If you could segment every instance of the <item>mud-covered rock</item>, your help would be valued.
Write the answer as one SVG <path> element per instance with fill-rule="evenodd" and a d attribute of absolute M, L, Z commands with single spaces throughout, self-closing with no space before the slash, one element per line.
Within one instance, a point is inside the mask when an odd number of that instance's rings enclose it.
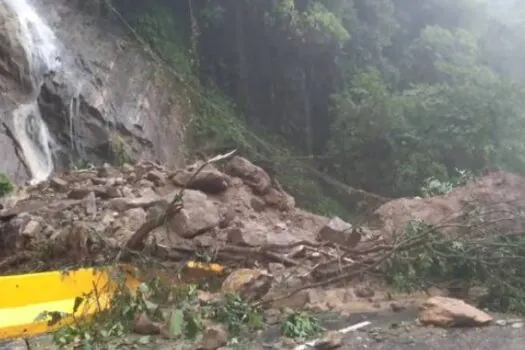
<path fill-rule="evenodd" d="M 228 340 L 228 335 L 224 327 L 220 325 L 214 325 L 206 328 L 203 333 L 201 341 L 198 347 L 199 350 L 216 350 L 227 344 Z"/>
<path fill-rule="evenodd" d="M 321 228 L 317 234 L 317 239 L 321 241 L 326 241 L 338 244 L 352 248 L 356 246 L 361 240 L 361 235 L 359 231 L 354 229 L 352 225 L 344 221 L 338 217 L 333 217 L 325 226 Z"/>
<path fill-rule="evenodd" d="M 489 173 L 484 176 L 461 187 L 457 187 L 447 194 L 428 198 L 402 198 L 390 201 L 379 207 L 374 214 L 374 224 L 382 233 L 385 238 L 390 239 L 395 236 L 401 235 L 411 221 L 421 221 L 429 225 L 440 227 L 440 232 L 446 234 L 459 234 L 466 236 L 484 235 L 499 232 L 523 232 L 525 228 L 525 219 L 522 214 L 525 209 L 525 177 L 510 173 L 499 171 Z"/>
<path fill-rule="evenodd" d="M 227 174 L 241 178 L 245 184 L 251 187 L 256 194 L 263 195 L 267 193 L 271 187 L 271 180 L 268 174 L 261 168 L 255 165 L 246 159 L 238 156 L 234 156 L 228 163 L 226 167 Z"/>
<path fill-rule="evenodd" d="M 224 293 L 231 293 L 240 295 L 243 298 L 247 300 L 256 300 L 260 299 L 270 290 L 272 283 L 272 277 L 266 270 L 260 269 L 239 269 L 232 272 L 224 281 L 220 290 Z"/>
<path fill-rule="evenodd" d="M 205 165 L 197 174 L 197 172 L 203 165 L 205 163 L 201 161 L 193 164 L 180 171 L 175 172 L 171 178 L 176 185 L 201 191 L 210 194 L 215 194 L 223 192 L 229 187 L 230 181 L 229 176 L 221 172 L 210 164 Z"/>
<path fill-rule="evenodd" d="M 493 320 L 492 316 L 458 299 L 437 296 L 429 299 L 423 304 L 419 317 L 420 323 L 442 327 L 469 327 L 486 326 Z"/>

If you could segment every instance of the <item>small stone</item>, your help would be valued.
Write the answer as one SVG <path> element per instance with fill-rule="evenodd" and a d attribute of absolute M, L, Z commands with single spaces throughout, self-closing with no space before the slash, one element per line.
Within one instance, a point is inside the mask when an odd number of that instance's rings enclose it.
<path fill-rule="evenodd" d="M 162 326 L 152 321 L 149 316 L 145 313 L 140 313 L 135 319 L 133 325 L 133 332 L 144 335 L 155 335 L 161 333 Z"/>
<path fill-rule="evenodd" d="M 399 312 L 405 309 L 405 306 L 402 305 L 396 302 L 392 302 L 390 305 L 391 310 L 395 312 Z"/>
<path fill-rule="evenodd" d="M 122 197 L 122 195 L 118 188 L 111 186 L 106 186 L 108 187 L 97 189 L 95 191 L 95 195 L 99 197 L 105 199 L 117 198 Z"/>
<path fill-rule="evenodd" d="M 71 199 L 82 199 L 86 197 L 91 191 L 92 193 L 92 189 L 91 189 L 87 187 L 83 188 L 72 188 L 68 194 L 68 198 Z"/>
<path fill-rule="evenodd" d="M 50 181 L 51 187 L 54 189 L 59 192 L 63 192 L 67 191 L 68 187 L 68 182 L 58 177 L 53 177 Z"/>
<path fill-rule="evenodd" d="M 127 173 L 132 173 L 134 171 L 134 167 L 131 165 L 127 163 L 124 163 L 121 168 L 122 170 L 122 172 Z"/>
<path fill-rule="evenodd" d="M 115 237 L 128 239 L 143 225 L 146 220 L 146 213 L 143 208 L 137 207 L 139 208 L 132 208 L 123 213 L 119 220 L 118 225 L 119 229 L 115 233 Z"/>
<path fill-rule="evenodd" d="M 139 193 L 138 193 L 140 197 L 155 197 L 159 195 L 150 187 L 146 187 L 139 190 Z"/>
<path fill-rule="evenodd" d="M 222 293 L 231 293 L 240 295 L 243 298 L 247 300 L 259 300 L 270 290 L 272 283 L 271 275 L 269 275 L 267 271 L 260 269 L 239 269 L 232 272 L 223 282 L 221 289 Z"/>
<path fill-rule="evenodd" d="M 106 163 L 99 168 L 97 173 L 98 177 L 109 177 L 116 176 L 118 173 L 118 171 L 116 170 L 110 165 Z"/>
<path fill-rule="evenodd" d="M 225 346 L 228 342 L 228 336 L 226 330 L 222 326 L 218 325 L 214 325 L 206 328 L 202 335 L 202 339 L 198 348 L 200 350 L 216 350 L 223 346 Z"/>
<path fill-rule="evenodd" d="M 119 212 L 123 212 L 129 209 L 135 208 L 139 207 L 145 209 L 155 205 L 168 206 L 168 201 L 164 198 L 157 195 L 151 197 L 129 198 L 123 198 L 125 197 L 111 199 L 109 202 L 109 208 L 115 210 Z"/>
<path fill-rule="evenodd" d="M 525 325 L 524 324 L 523 322 L 519 322 L 517 323 L 513 323 L 511 327 L 516 329 L 521 328 Z"/>
<path fill-rule="evenodd" d="M 22 235 L 24 236 L 33 238 L 36 237 L 40 234 L 42 230 L 42 226 L 40 222 L 36 220 L 30 220 L 25 226 L 23 230 L 22 231 Z"/>
<path fill-rule="evenodd" d="M 269 324 L 275 324 L 280 323 L 282 318 L 282 314 L 279 310 L 274 308 L 269 308 L 271 309 L 267 309 L 264 314 L 265 318 L 265 321 Z"/>
<path fill-rule="evenodd" d="M 226 208 L 222 207 L 219 211 L 220 217 L 219 228 L 223 229 L 228 227 L 233 221 L 235 219 L 236 215 L 235 211 L 230 207 L 226 207 Z"/>
<path fill-rule="evenodd" d="M 155 184 L 153 182 L 146 179 L 141 179 L 138 183 L 139 186 L 145 188 L 151 188 L 155 186 Z"/>
<path fill-rule="evenodd" d="M 146 175 L 146 179 L 152 182 L 157 186 L 161 186 L 165 184 L 166 182 L 166 177 L 164 173 L 160 171 L 156 170 L 152 170 Z"/>
<path fill-rule="evenodd" d="M 111 182 L 112 179 L 104 178 L 95 177 L 91 179 L 92 183 L 96 185 L 104 185 L 108 184 L 112 185 Z"/>
<path fill-rule="evenodd" d="M 274 188 L 270 188 L 267 192 L 263 197 L 265 204 L 271 207 L 285 212 L 293 210 L 295 207 L 295 199 L 291 196 L 283 191 L 278 190 Z"/>
<path fill-rule="evenodd" d="M 342 346 L 343 344 L 343 335 L 340 333 L 336 331 L 330 331 L 325 334 L 323 338 L 315 343 L 314 348 L 318 350 L 330 350 L 338 348 Z"/>
<path fill-rule="evenodd" d="M 87 215 L 94 216 L 96 215 L 97 211 L 96 198 L 94 193 L 90 192 L 83 200 L 83 204 L 85 208 Z"/>
<path fill-rule="evenodd" d="M 286 308 L 295 309 L 299 309 L 303 308 L 310 303 L 310 292 L 307 290 L 303 290 L 285 298 L 280 298 L 271 303 L 272 308 L 279 309 L 288 309 Z"/>
<path fill-rule="evenodd" d="M 345 246 L 351 248 L 355 247 L 361 240 L 361 235 L 358 230 L 353 229 L 352 225 L 344 221 L 338 217 L 333 217 L 325 226 L 321 228 L 317 234 L 317 240 L 322 241 L 326 241 L 334 243 Z"/>
<path fill-rule="evenodd" d="M 201 304 L 205 304 L 213 301 L 218 299 L 219 297 L 218 295 L 207 291 L 198 290 L 197 294 L 197 298 Z"/>
<path fill-rule="evenodd" d="M 250 201 L 250 205 L 254 211 L 258 212 L 262 212 L 266 208 L 266 204 L 261 198 L 257 197 L 252 197 L 252 199 Z"/>
<path fill-rule="evenodd" d="M 501 326 L 503 327 L 507 325 L 507 321 L 502 319 L 498 320 L 495 323 L 496 325 Z"/>
<path fill-rule="evenodd" d="M 375 294 L 374 290 L 367 286 L 359 286 L 354 289 L 355 293 L 356 296 L 362 298 L 372 298 Z"/>
<path fill-rule="evenodd" d="M 123 197 L 130 198 L 135 198 L 135 196 L 132 189 L 130 187 L 126 186 L 125 186 L 121 188 L 121 192 Z"/>
<path fill-rule="evenodd" d="M 268 269 L 271 274 L 276 274 L 285 270 L 285 266 L 283 264 L 279 263 L 272 262 L 268 264 Z"/>

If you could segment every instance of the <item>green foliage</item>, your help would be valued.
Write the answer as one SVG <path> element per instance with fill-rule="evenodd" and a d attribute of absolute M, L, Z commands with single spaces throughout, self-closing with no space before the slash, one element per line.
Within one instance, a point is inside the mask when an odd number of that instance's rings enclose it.
<path fill-rule="evenodd" d="M 213 84 L 202 88 L 202 94 L 197 109 L 198 117 L 192 122 L 192 135 L 194 139 L 194 143 L 206 147 L 205 143 L 222 147 L 229 145 L 237 148 L 242 152 L 251 152 L 253 148 L 243 127 L 243 123 L 242 119 L 239 115 L 233 102 L 216 87 Z"/>
<path fill-rule="evenodd" d="M 110 147 L 111 155 L 114 160 L 115 164 L 120 166 L 126 163 L 132 163 L 132 160 L 128 153 L 128 147 L 124 139 L 122 139 L 119 135 L 115 134 L 112 137 L 110 141 Z M 88 165 L 81 168 L 85 168 L 89 167 L 89 163 Z"/>
<path fill-rule="evenodd" d="M 0 173 L 0 198 L 8 195 L 14 191 L 15 187 L 6 174 L 2 173 Z"/>
<path fill-rule="evenodd" d="M 227 326 L 230 335 L 237 337 L 241 335 L 247 335 L 251 331 L 261 328 L 263 325 L 263 316 L 258 308 L 242 299 L 240 296 L 232 294 L 226 294 L 224 302 L 217 302 L 213 304 L 212 317 L 217 321 Z"/>
<path fill-rule="evenodd" d="M 308 339 L 317 336 L 325 330 L 320 324 L 320 320 L 308 313 L 303 311 L 289 311 L 289 315 L 282 321 L 280 330 L 282 335 L 289 338 L 293 338 Z"/>
<path fill-rule="evenodd" d="M 93 319 L 89 321 L 78 319 L 72 325 L 62 328 L 57 332 L 53 334 L 54 343 L 61 348 L 74 344 L 85 349 L 92 349 L 97 348 L 115 338 L 119 338 L 132 331 L 136 316 L 143 313 L 157 320 L 160 316 L 158 306 L 148 300 L 152 292 L 147 284 L 142 284 L 135 294 L 127 287 L 124 273 L 118 273 L 115 277 L 116 288 L 111 307 L 105 309 L 100 305 L 103 301 L 103 295 L 108 292 L 108 286 L 96 286 L 95 290 L 76 298 L 74 302 L 72 315 L 91 308 L 97 309 L 97 313 Z M 55 320 L 58 321 L 65 316 L 71 315 L 59 315 L 55 312 L 51 311 L 40 315 L 45 318 L 56 314 Z"/>
<path fill-rule="evenodd" d="M 471 172 L 464 170 L 460 170 L 456 169 L 457 176 L 447 181 L 442 181 L 434 177 L 430 177 L 425 179 L 423 187 L 421 189 L 421 194 L 425 197 L 429 197 L 446 194 L 453 190 L 453 189 L 457 187 L 464 186 L 466 183 L 474 178 L 474 176 Z"/>
<path fill-rule="evenodd" d="M 431 226 L 419 221 L 415 221 L 408 224 L 402 238 L 408 241 L 418 241 L 422 244 L 416 244 L 414 248 L 397 252 L 388 262 L 386 269 L 388 280 L 394 288 L 403 291 L 414 291 L 429 284 L 447 282 L 459 279 L 468 282 L 474 279 L 479 270 L 476 262 L 468 254 L 469 250 L 465 242 L 458 240 L 451 240 L 441 235 Z"/>
<path fill-rule="evenodd" d="M 507 17 L 516 19 L 521 7 L 493 10 L 474 0 L 447 1 L 429 0 L 410 2 L 395 0 L 227 1 L 190 2 L 169 2 L 158 0 L 145 4 L 130 0 L 118 0 L 119 9 L 124 9 L 133 26 L 190 86 L 189 96 L 194 108 L 190 127 L 194 149 L 238 148 L 241 153 L 255 161 L 270 162 L 276 169 L 283 186 L 299 199 L 299 205 L 324 213 L 342 212 L 345 206 L 338 196 L 326 196 L 328 192 L 307 169 L 322 167 L 331 171 L 330 175 L 352 186 L 389 196 L 418 195 L 423 187 L 429 190 L 425 194 L 446 192 L 454 183 L 456 167 L 476 174 L 488 167 L 497 166 L 505 170 L 525 172 L 525 143 L 522 137 L 525 131 L 525 86 L 514 79 L 525 74 L 518 57 L 525 57 L 525 41 L 518 34 L 524 27 L 518 20 L 508 24 Z M 279 147 L 270 151 L 250 134 L 254 129 L 257 138 Z M 288 162 L 290 154 L 304 156 L 306 161 Z"/>
<path fill-rule="evenodd" d="M 111 304 L 107 309 L 100 306 L 107 291 L 102 287 L 75 299 L 73 307 L 73 315 L 95 307 L 98 311 L 92 320 L 74 319 L 74 323 L 61 329 L 53 335 L 54 343 L 62 349 L 72 344 L 83 349 L 109 349 L 124 345 L 129 346 L 128 334 L 139 329 L 155 335 L 155 331 L 150 332 L 146 329 L 164 329 L 163 335 L 172 340 L 195 340 L 204 330 L 205 320 L 217 322 L 226 326 L 232 339 L 250 338 L 252 331 L 263 327 L 264 321 L 260 309 L 237 295 L 230 294 L 213 301 L 203 302 L 198 299 L 198 286 L 191 284 L 185 284 L 174 286 L 169 282 L 165 283 L 158 278 L 154 278 L 147 283 L 142 283 L 135 292 L 127 287 L 124 273 L 113 274 L 116 288 Z M 54 323 L 60 322 L 65 316 L 72 316 L 49 310 L 41 314 L 38 319 Z M 148 339 L 143 337 L 138 340 L 139 344 L 148 343 Z M 144 322 L 136 322 L 140 316 Z"/>
<path fill-rule="evenodd" d="M 130 15 L 130 23 L 140 36 L 146 40 L 152 49 L 170 64 L 176 71 L 179 76 L 195 84 L 196 77 L 193 68 L 193 55 L 188 47 L 185 35 L 185 30 L 180 20 L 174 16 L 171 9 L 162 4 L 157 5 L 154 3 L 149 5 L 144 9 L 137 13 Z"/>
<path fill-rule="evenodd" d="M 350 35 L 335 14 L 327 9 L 322 3 L 314 1 L 302 12 L 297 9 L 293 0 L 282 0 L 277 2 L 273 13 L 281 20 L 285 21 L 288 25 L 287 29 L 297 36 L 297 39 L 303 41 L 312 40 L 313 43 L 324 45 L 330 42 L 344 42 L 350 39 Z M 271 17 L 267 17 L 267 20 L 271 20 Z"/>
<path fill-rule="evenodd" d="M 407 249 L 398 249 L 384 267 L 388 282 L 396 289 L 403 291 L 413 291 L 433 285 L 444 285 L 460 281 L 467 287 L 478 286 L 485 287 L 488 292 L 481 302 L 480 306 L 490 308 L 495 311 L 525 314 L 525 269 L 522 258 L 525 253 L 525 240 L 522 236 L 516 235 L 497 234 L 490 238 L 484 237 L 477 238 L 464 234 L 459 234 L 452 237 L 440 234 L 437 229 L 421 222 L 410 222 L 401 238 L 413 244 Z"/>

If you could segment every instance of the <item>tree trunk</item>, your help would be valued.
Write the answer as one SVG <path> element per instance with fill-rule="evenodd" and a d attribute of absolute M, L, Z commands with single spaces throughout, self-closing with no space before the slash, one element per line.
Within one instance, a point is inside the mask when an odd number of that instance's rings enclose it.
<path fill-rule="evenodd" d="M 313 155 L 313 141 L 312 118 L 312 110 L 310 100 L 310 94 L 309 90 L 310 82 L 310 75 L 308 63 L 305 68 L 303 65 L 301 82 L 302 84 L 302 94 L 303 106 L 305 122 L 305 134 L 306 138 L 305 145 L 307 152 L 308 157 Z"/>
<path fill-rule="evenodd" d="M 243 15 L 242 7 L 244 3 L 243 0 L 235 0 L 235 20 L 236 42 L 236 48 L 238 68 L 237 74 L 238 78 L 236 89 L 237 93 L 237 102 L 246 110 L 248 122 L 252 117 L 250 109 L 250 104 L 248 100 L 247 85 L 247 79 L 246 62 L 244 42 L 245 38 L 244 36 Z"/>
<path fill-rule="evenodd" d="M 192 65 L 195 70 L 195 72 L 199 72 L 199 67 L 198 46 L 197 48 L 200 33 L 198 23 L 194 15 L 193 2 L 192 0 L 188 0 L 188 7 L 190 16 L 191 30 L 191 39 L 190 37 L 191 43 Z"/>

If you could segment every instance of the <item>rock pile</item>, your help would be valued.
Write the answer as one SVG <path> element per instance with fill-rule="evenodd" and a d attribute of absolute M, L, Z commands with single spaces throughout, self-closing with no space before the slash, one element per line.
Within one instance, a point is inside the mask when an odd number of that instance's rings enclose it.
<path fill-rule="evenodd" d="M 285 246 L 303 241 L 315 243 L 316 233 L 328 222 L 327 218 L 308 213 L 296 208 L 294 199 L 278 186 L 274 186 L 267 173 L 244 158 L 235 156 L 227 163 L 224 173 L 209 163 L 196 174 L 202 163 L 193 164 L 183 169 L 171 171 L 156 163 L 146 162 L 135 165 L 124 164 L 120 167 L 105 165 L 97 169 L 90 169 L 61 173 L 40 184 L 19 189 L 17 193 L 4 200 L 0 212 L 0 258 L 10 255 L 17 251 L 33 249 L 38 242 L 59 243 L 64 253 L 68 253 L 78 262 L 89 257 L 96 237 L 101 237 L 115 247 L 122 246 L 145 223 L 161 215 L 173 199 L 183 188 L 183 208 L 150 233 L 149 240 L 160 246 L 167 247 L 196 246 L 207 247 L 231 244 L 248 247 L 270 244 L 274 246 Z"/>
<path fill-rule="evenodd" d="M 459 187 L 444 195 L 427 198 L 402 198 L 393 200 L 382 205 L 375 211 L 375 224 L 385 237 L 390 237 L 402 233 L 408 222 L 415 220 L 421 220 L 428 224 L 443 228 L 439 231 L 448 234 L 454 234 L 489 237 L 501 233 L 517 234 L 525 231 L 525 220 L 522 213 L 525 208 L 525 178 L 516 174 L 500 171 L 487 173 L 482 177 L 472 181 L 464 186 Z"/>

